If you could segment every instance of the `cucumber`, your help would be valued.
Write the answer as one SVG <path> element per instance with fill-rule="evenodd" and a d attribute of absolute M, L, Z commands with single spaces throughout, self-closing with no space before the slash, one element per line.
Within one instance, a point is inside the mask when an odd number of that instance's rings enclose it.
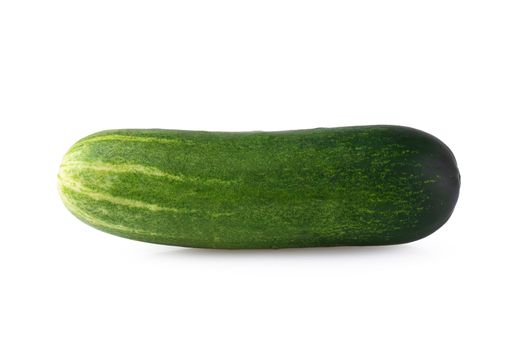
<path fill-rule="evenodd" d="M 434 136 L 412 128 L 397 126 L 379 125 L 272 132 L 217 132 L 166 130 L 109 130 L 93 134 L 75 143 L 63 158 L 58 177 L 61 197 L 67 208 L 80 220 L 102 231 L 140 241 L 190 247 L 234 249 L 245 248 L 275 248 L 397 244 L 415 241 L 432 233 L 446 222 L 454 209 L 459 194 L 460 176 L 455 159 L 449 148 Z"/>

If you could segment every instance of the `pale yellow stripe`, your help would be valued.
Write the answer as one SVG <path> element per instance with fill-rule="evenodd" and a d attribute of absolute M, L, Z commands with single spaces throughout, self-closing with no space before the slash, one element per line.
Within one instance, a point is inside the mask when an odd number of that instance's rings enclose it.
<path fill-rule="evenodd" d="M 234 183 L 234 181 L 230 181 L 212 178 L 203 179 L 196 177 L 170 174 L 154 167 L 137 164 L 116 164 L 100 162 L 85 162 L 81 161 L 65 160 L 61 167 L 61 171 L 68 172 L 68 168 L 77 169 L 89 169 L 97 171 L 102 171 L 122 173 L 138 173 L 150 176 L 162 177 L 176 181 L 185 181 L 215 184 L 229 184 Z"/>
<path fill-rule="evenodd" d="M 63 201 L 66 206 L 72 213 L 86 221 L 91 225 L 98 227 L 105 228 L 109 230 L 116 230 L 122 232 L 138 234 L 154 236 L 158 236 L 160 233 L 150 232 L 132 228 L 122 225 L 110 223 L 95 217 L 83 210 L 71 200 L 66 196 L 61 188 L 59 188 L 60 195 Z M 63 187 L 67 186 L 61 185 Z"/>
<path fill-rule="evenodd" d="M 111 195 L 104 193 L 96 192 L 89 189 L 77 182 L 71 179 L 65 174 L 62 171 L 59 175 L 59 183 L 63 186 L 71 190 L 87 196 L 95 200 L 104 201 L 114 204 L 119 205 L 144 209 L 152 211 L 168 211 L 178 213 L 182 213 L 195 212 L 195 210 L 159 206 L 159 205 L 144 202 L 137 200 L 124 198 Z"/>
<path fill-rule="evenodd" d="M 94 136 L 80 141 L 76 143 L 73 147 L 75 147 L 82 144 L 101 141 L 116 141 L 143 142 L 150 143 L 173 144 L 193 144 L 194 142 L 190 140 L 174 139 L 163 138 L 142 136 L 118 135 L 102 135 L 100 136 Z"/>
<path fill-rule="evenodd" d="M 178 181 L 183 181 L 185 178 L 185 176 L 171 174 L 154 167 L 140 165 L 138 164 L 115 164 L 99 162 L 93 162 L 93 163 L 78 161 L 67 161 L 61 165 L 62 169 L 67 172 L 67 168 L 84 169 L 89 169 L 97 171 L 102 171 L 124 173 L 140 173 L 145 175 L 152 176 L 163 177 Z"/>

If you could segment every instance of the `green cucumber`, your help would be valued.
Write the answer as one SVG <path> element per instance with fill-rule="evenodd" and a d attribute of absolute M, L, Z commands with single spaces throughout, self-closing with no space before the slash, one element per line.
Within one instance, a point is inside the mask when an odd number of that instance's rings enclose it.
<path fill-rule="evenodd" d="M 408 127 L 380 125 L 271 132 L 217 132 L 166 130 L 112 130 L 96 133 L 80 140 L 65 155 L 58 174 L 60 195 L 67 208 L 79 219 L 100 230 L 127 238 L 154 243 L 191 247 L 214 248 L 274 248 L 396 244 L 414 241 L 431 234 L 446 222 L 454 209 L 459 194 L 460 177 L 455 158 L 447 146 L 432 135 Z"/>

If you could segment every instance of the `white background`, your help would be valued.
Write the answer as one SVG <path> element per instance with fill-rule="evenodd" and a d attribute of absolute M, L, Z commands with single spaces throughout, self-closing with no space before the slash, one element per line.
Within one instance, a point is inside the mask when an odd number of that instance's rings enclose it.
<path fill-rule="evenodd" d="M 288 0 L 190 1 L 42 1 L 4 0 L 0 2 L 1 231 L 0 254 L 0 349 L 520 349 L 524 349 L 524 280 L 525 252 L 523 168 L 525 100 L 525 7 L 524 1 L 402 1 L 292 1 Z M 99 232 L 79 222 L 63 207 L 56 190 L 56 175 L 62 155 L 78 139 L 96 131 L 113 128 L 164 128 L 206 130 L 275 130 L 372 124 L 408 125 L 434 134 L 450 146 L 457 157 L 462 177 L 461 194 L 455 213 L 443 228 L 424 240 L 401 246 L 248 251 L 196 250 L 135 242 Z"/>

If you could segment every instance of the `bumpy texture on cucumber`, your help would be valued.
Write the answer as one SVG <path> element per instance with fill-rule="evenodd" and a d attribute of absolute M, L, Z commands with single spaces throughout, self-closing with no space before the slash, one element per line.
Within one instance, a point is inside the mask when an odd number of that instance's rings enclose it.
<path fill-rule="evenodd" d="M 112 130 L 96 133 L 80 140 L 65 155 L 59 174 L 59 190 L 66 207 L 79 219 L 96 228 L 119 236 L 142 241 L 179 246 L 213 248 L 279 248 L 352 245 L 380 245 L 406 243 L 429 235 L 445 223 L 453 211 L 459 194 L 460 176 L 454 156 L 446 145 L 431 135 L 415 129 L 397 126 L 361 126 L 275 132 L 216 132 L 165 130 Z"/>

